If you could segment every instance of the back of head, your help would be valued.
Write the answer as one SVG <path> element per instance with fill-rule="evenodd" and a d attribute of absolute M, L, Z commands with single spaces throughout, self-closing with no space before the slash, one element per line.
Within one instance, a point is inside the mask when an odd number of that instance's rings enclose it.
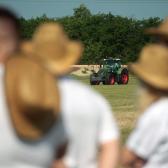
<path fill-rule="evenodd" d="M 0 20 L 3 19 L 7 20 L 11 22 L 16 33 L 19 38 L 20 36 L 20 23 L 18 18 L 16 14 L 9 9 L 4 7 L 0 6 Z"/>

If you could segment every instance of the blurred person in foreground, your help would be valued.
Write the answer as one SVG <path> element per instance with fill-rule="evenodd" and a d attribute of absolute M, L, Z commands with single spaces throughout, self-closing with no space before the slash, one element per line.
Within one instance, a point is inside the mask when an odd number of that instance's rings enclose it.
<path fill-rule="evenodd" d="M 4 64 L 8 57 L 19 49 L 20 35 L 20 24 L 17 18 L 14 13 L 13 13 L 9 10 L 5 8 L 1 7 L 0 8 L 0 61 L 1 67 Z"/>
<path fill-rule="evenodd" d="M 58 84 L 61 104 L 61 110 L 69 142 L 68 147 L 67 154 L 61 162 L 55 162 L 54 167 L 79 168 L 115 168 L 118 160 L 119 142 L 119 135 L 117 127 L 109 103 L 101 95 L 94 91 L 89 87 L 75 80 L 71 79 L 64 78 L 71 70 L 70 66 L 74 64 L 74 59 L 76 62 L 79 60 L 82 49 L 80 43 L 75 42 L 70 40 L 64 32 L 63 27 L 56 23 L 47 23 L 42 25 L 41 25 L 33 35 L 33 40 L 25 43 L 24 47 L 24 51 L 29 57 L 31 56 L 38 61 L 41 62 L 48 71 L 55 76 L 57 80 L 56 83 Z M 69 68 L 67 69 L 67 65 Z"/>
<path fill-rule="evenodd" d="M 158 27 L 154 27 L 150 28 L 145 31 L 146 34 L 149 35 L 154 38 L 156 44 L 157 43 L 164 45 L 168 47 L 168 18 L 167 18 L 162 22 L 161 23 Z"/>
<path fill-rule="evenodd" d="M 60 155 L 61 149 L 66 144 L 66 136 L 60 113 L 59 104 L 59 97 L 58 88 L 55 82 L 55 77 L 49 73 L 35 60 L 28 58 L 23 54 L 19 52 L 20 28 L 18 18 L 10 10 L 0 7 L 0 136 L 1 134 L 0 143 L 0 168 L 44 168 L 51 167 L 53 161 Z"/>
<path fill-rule="evenodd" d="M 168 167 L 168 120 L 168 67 L 168 50 L 165 46 L 157 44 L 151 44 L 143 48 L 139 60 L 135 63 L 130 65 L 130 69 L 138 78 L 141 84 L 139 99 L 139 108 L 142 113 L 139 119 L 135 128 L 128 139 L 126 146 L 123 152 L 122 160 L 124 167 L 141 168 L 164 168 Z"/>

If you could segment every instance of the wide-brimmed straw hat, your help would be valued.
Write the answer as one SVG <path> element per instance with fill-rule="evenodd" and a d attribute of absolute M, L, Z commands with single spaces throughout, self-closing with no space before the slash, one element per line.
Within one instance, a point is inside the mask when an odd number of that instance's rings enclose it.
<path fill-rule="evenodd" d="M 150 35 L 164 37 L 162 38 L 167 38 L 168 40 L 168 18 L 167 18 L 157 27 L 153 27 L 145 30 L 145 33 Z"/>
<path fill-rule="evenodd" d="M 140 79 L 154 88 L 161 90 L 163 90 L 168 91 L 168 49 L 164 46 L 156 44 L 150 44 L 143 48 L 143 49 L 140 55 L 139 60 L 135 63 L 129 65 L 130 70 Z"/>
<path fill-rule="evenodd" d="M 36 62 L 32 61 L 31 59 L 27 58 L 22 55 L 18 55 L 16 56 L 10 57 L 5 66 L 5 87 L 7 99 L 9 110 L 13 125 L 19 137 L 30 140 L 36 140 L 44 136 L 56 122 L 59 115 L 59 94 L 57 85 L 55 81 L 55 77 L 53 76 L 40 65 Z"/>
<path fill-rule="evenodd" d="M 45 23 L 41 25 L 40 25 L 35 32 L 31 41 L 24 42 L 22 46 L 22 48 L 23 52 L 30 56 L 34 57 L 34 59 L 36 59 L 41 63 L 51 72 L 56 75 L 62 75 L 70 71 L 70 66 L 77 63 L 79 60 L 81 56 L 83 48 L 80 42 L 70 40 L 66 34 L 65 33 L 62 26 L 60 24 L 56 23 Z"/>

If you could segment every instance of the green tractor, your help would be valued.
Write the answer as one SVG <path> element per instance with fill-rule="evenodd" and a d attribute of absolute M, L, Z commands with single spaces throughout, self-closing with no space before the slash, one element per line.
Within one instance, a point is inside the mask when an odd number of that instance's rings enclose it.
<path fill-rule="evenodd" d="M 90 84 L 93 85 L 100 85 L 98 84 L 102 83 L 106 85 L 114 85 L 116 83 L 120 84 L 124 84 L 124 85 L 128 83 L 129 79 L 129 73 L 127 68 L 122 67 L 121 62 L 121 60 L 119 59 L 107 58 L 109 59 L 105 59 L 101 62 L 99 71 L 90 75 Z"/>

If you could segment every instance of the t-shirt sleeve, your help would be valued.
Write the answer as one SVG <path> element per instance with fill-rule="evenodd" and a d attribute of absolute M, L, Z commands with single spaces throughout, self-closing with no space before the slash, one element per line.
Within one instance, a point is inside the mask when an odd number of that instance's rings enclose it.
<path fill-rule="evenodd" d="M 152 154 L 154 152 L 155 152 L 164 141 L 165 134 L 164 133 L 164 124 L 163 120 L 160 120 L 156 114 L 148 111 L 146 111 L 139 120 L 136 127 L 133 131 L 128 139 L 127 144 L 126 143 L 127 148 L 133 152 L 138 156 L 144 159 L 148 159 Z"/>
<path fill-rule="evenodd" d="M 112 110 L 109 104 L 105 99 L 101 99 L 100 104 L 99 102 L 100 117 L 99 134 L 99 142 L 102 144 L 112 140 L 116 140 L 119 139 L 119 131 L 114 117 L 113 114 Z"/>

